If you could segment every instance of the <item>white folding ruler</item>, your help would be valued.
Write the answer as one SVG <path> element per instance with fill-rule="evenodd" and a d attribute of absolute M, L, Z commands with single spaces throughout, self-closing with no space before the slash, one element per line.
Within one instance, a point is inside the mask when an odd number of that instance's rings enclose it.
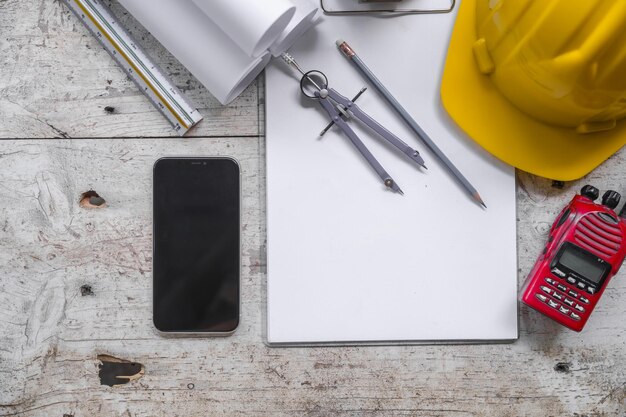
<path fill-rule="evenodd" d="M 100 42 L 113 58 L 160 112 L 166 117 L 178 134 L 182 136 L 203 118 L 198 111 L 183 95 L 174 85 L 171 81 L 141 48 L 138 44 L 117 20 L 111 11 L 99 0 L 63 0 Z"/>

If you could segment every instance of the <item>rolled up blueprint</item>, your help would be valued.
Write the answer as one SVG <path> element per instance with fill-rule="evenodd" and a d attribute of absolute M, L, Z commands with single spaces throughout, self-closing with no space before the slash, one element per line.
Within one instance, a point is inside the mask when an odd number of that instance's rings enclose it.
<path fill-rule="evenodd" d="M 314 4 L 313 0 L 290 0 L 296 7 L 296 12 L 287 26 L 282 33 L 270 47 L 269 49 L 273 56 L 278 56 L 289 49 L 295 42 L 295 41 L 314 25 L 321 15 L 319 8 Z"/>
<path fill-rule="evenodd" d="M 265 52 L 269 47 L 282 33 L 292 19 L 296 9 L 291 0 L 192 0 L 196 5 L 218 26 L 248 55 L 255 57 Z"/>
<path fill-rule="evenodd" d="M 121 4 L 215 96 L 223 104 L 227 104 L 241 93 L 263 69 L 270 59 L 270 54 L 266 53 L 254 58 L 250 57 L 190 0 L 120 0 Z"/>

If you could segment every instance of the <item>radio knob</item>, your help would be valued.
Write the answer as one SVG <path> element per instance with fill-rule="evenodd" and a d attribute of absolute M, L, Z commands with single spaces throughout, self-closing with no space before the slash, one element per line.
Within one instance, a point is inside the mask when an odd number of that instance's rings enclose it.
<path fill-rule="evenodd" d="M 618 192 L 611 190 L 607 190 L 604 194 L 602 198 L 602 204 L 611 209 L 614 209 L 619 204 L 621 197 L 621 196 Z"/>
<path fill-rule="evenodd" d="M 581 191 L 581 195 L 588 198 L 593 201 L 597 199 L 599 196 L 599 190 L 595 187 L 591 185 L 586 185 L 582 187 Z"/>

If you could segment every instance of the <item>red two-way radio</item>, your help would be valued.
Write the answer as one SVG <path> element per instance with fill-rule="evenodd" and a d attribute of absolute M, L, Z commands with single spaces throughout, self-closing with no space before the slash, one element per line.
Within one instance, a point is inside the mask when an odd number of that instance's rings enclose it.
<path fill-rule="evenodd" d="M 608 191 L 603 195 L 602 204 L 594 204 L 599 195 L 598 189 L 587 184 L 560 213 L 550 230 L 548 242 L 525 282 L 521 292 L 521 301 L 563 325 L 575 331 L 581 331 L 602 295 L 611 278 L 617 273 L 626 256 L 626 219 L 622 218 L 626 210 L 626 205 L 619 217 L 614 210 L 619 203 L 620 195 L 614 191 Z"/>

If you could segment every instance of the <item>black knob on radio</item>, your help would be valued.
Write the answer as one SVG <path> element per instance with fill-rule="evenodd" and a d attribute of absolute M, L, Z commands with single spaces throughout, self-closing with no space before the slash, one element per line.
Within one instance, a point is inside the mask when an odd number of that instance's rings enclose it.
<path fill-rule="evenodd" d="M 581 191 L 581 195 L 590 199 L 593 201 L 597 199 L 599 196 L 599 190 L 595 187 L 591 185 L 586 185 L 582 187 Z"/>
<path fill-rule="evenodd" d="M 619 204 L 621 197 L 621 196 L 618 192 L 611 190 L 607 190 L 604 194 L 602 198 L 602 204 L 611 209 L 614 209 Z"/>

